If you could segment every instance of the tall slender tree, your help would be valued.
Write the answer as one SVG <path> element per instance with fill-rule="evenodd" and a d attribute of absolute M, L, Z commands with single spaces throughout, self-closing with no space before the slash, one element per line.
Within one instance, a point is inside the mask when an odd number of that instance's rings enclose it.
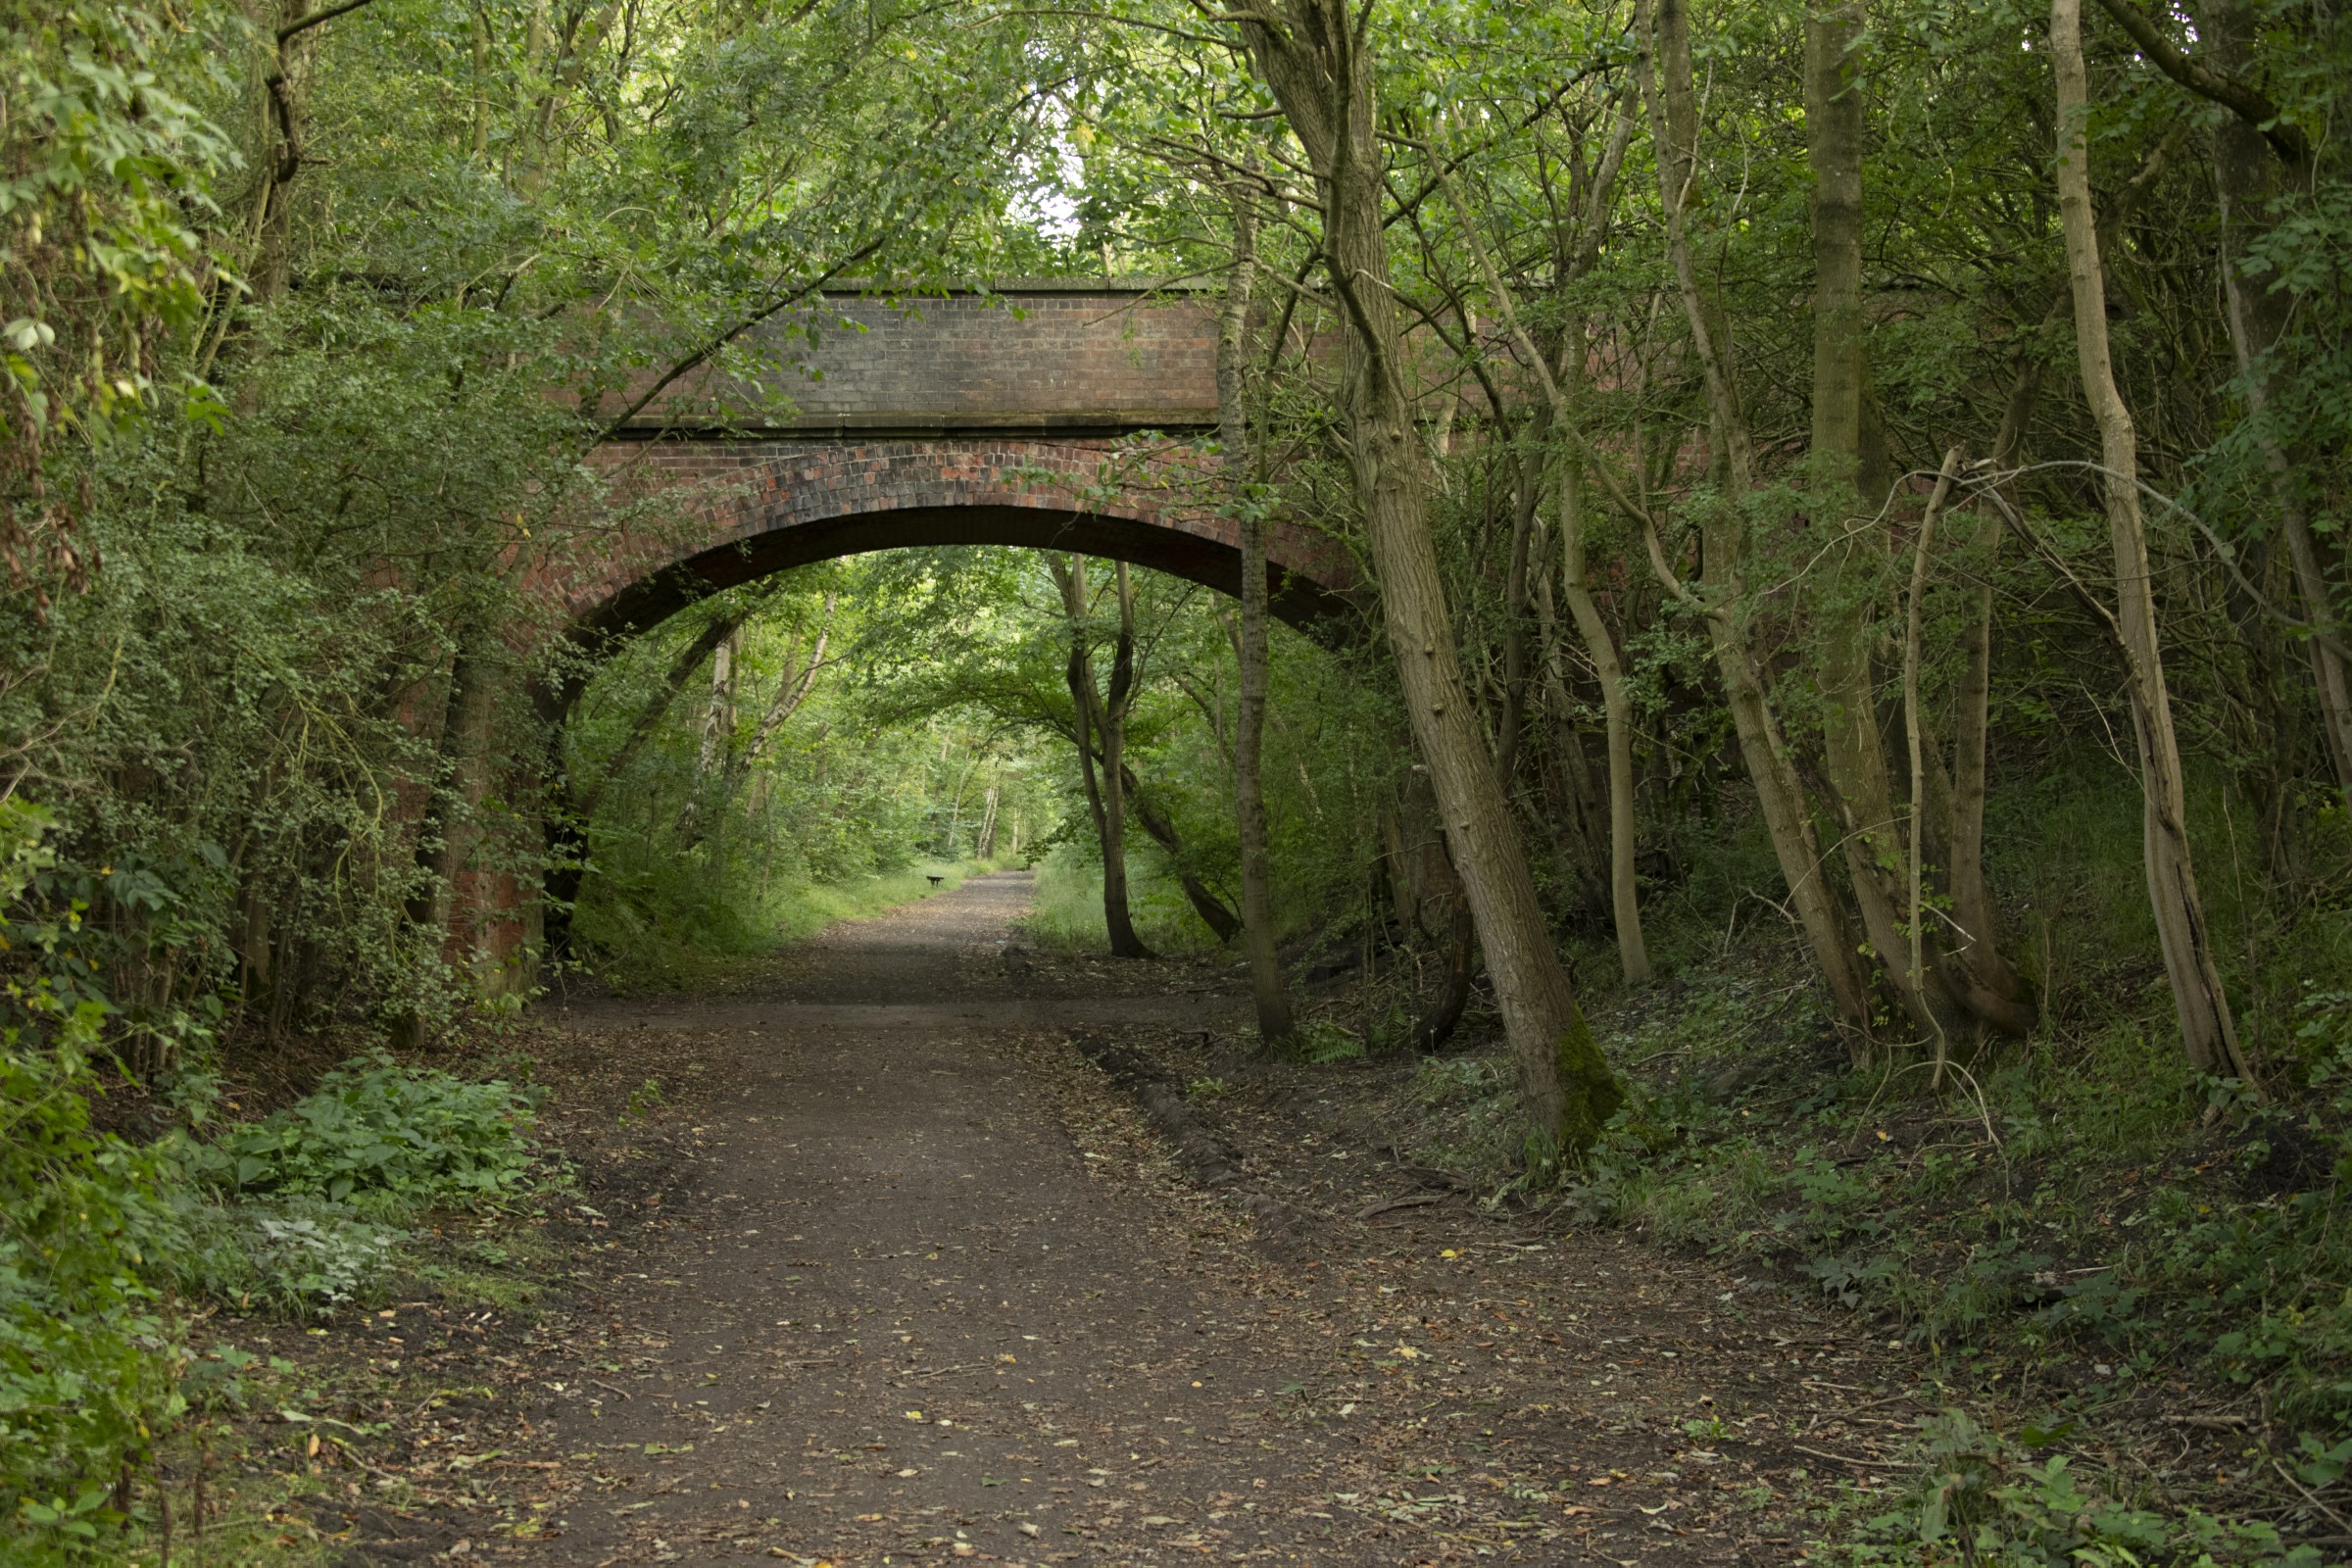
<path fill-rule="evenodd" d="M 1289 1040 L 1296 1027 L 1277 950 L 1262 767 L 1268 690 L 1269 625 L 1264 483 L 1249 418 L 1250 320 L 1256 280 L 1256 215 L 1248 195 L 1237 191 L 1232 206 L 1236 251 L 1219 318 L 1217 376 L 1227 498 L 1239 530 L 1241 610 L 1235 651 L 1240 672 L 1233 749 L 1243 935 L 1261 1042 L 1271 1045 Z"/>
<path fill-rule="evenodd" d="M 2161 649 L 2151 562 L 2140 499 L 2137 432 L 2115 378 L 2109 344 L 2105 283 L 2088 172 L 2088 84 L 2082 44 L 2081 0 L 2053 0 L 2048 36 L 2055 78 L 2059 135 L 2056 180 L 2071 288 L 2081 382 L 2100 436 L 2100 480 L 2116 578 L 2117 609 L 2110 622 L 2126 667 L 2143 801 L 2143 847 L 2148 889 L 2185 1052 L 2192 1065 L 2258 1083 L 2237 1037 L 2193 866 L 2187 822 L 2187 792 Z"/>
<path fill-rule="evenodd" d="M 1379 7 L 1368 0 L 1352 18 L 1342 0 L 1281 0 L 1238 15 L 1236 25 L 1310 162 L 1322 210 L 1321 240 L 1326 274 L 1341 305 L 1345 424 L 1354 492 L 1365 520 L 1386 628 L 1418 749 L 1426 764 L 1517 1064 L 1519 1086 L 1539 1143 L 1575 1151 L 1590 1145 L 1623 1097 L 1580 1010 L 1567 972 L 1546 926 L 1514 823 L 1463 680 L 1454 625 L 1430 530 L 1419 438 L 1390 273 L 1374 75 L 1368 33 Z"/>

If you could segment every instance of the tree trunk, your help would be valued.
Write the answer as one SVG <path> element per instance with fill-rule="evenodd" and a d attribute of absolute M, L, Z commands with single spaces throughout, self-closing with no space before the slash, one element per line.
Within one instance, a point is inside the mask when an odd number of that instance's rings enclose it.
<path fill-rule="evenodd" d="M 1474 923 L 1466 895 L 1457 893 L 1451 903 L 1446 950 L 1446 965 L 1440 992 L 1423 1015 L 1413 1023 L 1407 1038 L 1412 1049 L 1424 1054 L 1438 1053 L 1451 1040 L 1465 1011 L 1473 987 L 1473 964 L 1476 949 Z"/>
<path fill-rule="evenodd" d="M 300 22 L 311 9 L 310 0 L 280 0 L 274 19 L 265 14 L 264 25 L 274 51 L 263 84 L 270 132 L 258 172 L 253 252 L 245 265 L 255 305 L 270 305 L 284 294 L 291 279 L 293 242 L 290 188 L 308 158 L 306 147 L 308 99 L 323 29 L 312 26 L 279 43 L 275 32 Z"/>
<path fill-rule="evenodd" d="M 985 861 L 994 858 L 1000 797 L 1000 787 L 992 782 L 985 791 L 983 819 L 975 844 L 975 859 Z"/>
<path fill-rule="evenodd" d="M 711 652 L 709 693 L 701 720 L 696 771 L 675 824 L 676 844 L 685 850 L 699 847 L 715 831 L 722 830 L 734 781 L 736 703 L 735 661 L 741 649 L 743 623 L 740 618 Z"/>
<path fill-rule="evenodd" d="M 1426 512 L 1418 436 L 1403 380 L 1404 363 L 1386 252 L 1381 161 L 1370 57 L 1343 0 L 1281 0 L 1278 19 L 1271 8 L 1242 14 L 1238 25 L 1317 174 L 1327 273 L 1343 304 L 1344 415 L 1353 486 L 1363 512 L 1384 615 L 1415 739 L 1426 763 L 1512 1048 L 1538 1156 L 1589 1148 L 1623 1097 L 1577 1006 L 1570 981 L 1546 927 L 1513 821 L 1462 680 L 1458 651 Z"/>
<path fill-rule="evenodd" d="M 1853 59 L 1862 33 L 1862 0 L 1842 0 L 1807 17 L 1804 71 L 1808 148 L 1815 179 L 1811 223 L 1815 276 L 1810 459 L 1813 529 L 1823 542 L 1822 580 L 1830 587 L 1820 615 L 1824 762 L 1841 831 L 1840 848 L 1865 934 L 1889 984 L 1941 1061 L 1972 1019 L 1924 956 L 1940 946 L 1907 925 L 1905 896 L 1891 869 L 1904 864 L 1901 833 L 1879 717 L 1878 684 L 1872 655 L 1889 583 L 1889 543 L 1886 526 L 1869 522 L 1886 504 L 1885 473 L 1864 474 L 1866 325 L 1862 302 L 1861 210 L 1864 114 Z"/>
<path fill-rule="evenodd" d="M 1269 642 L 1264 485 L 1229 487 L 1240 535 L 1241 613 L 1235 648 L 1239 669 L 1239 707 L 1233 752 L 1241 887 L 1241 926 L 1261 1042 L 1270 1046 L 1287 1041 L 1295 1032 L 1295 1019 L 1280 967 L 1271 884 L 1268 824 L 1262 785 L 1263 737 L 1267 709 Z M 1229 476 L 1255 469 L 1251 452 L 1244 370 L 1248 349 L 1248 323 L 1256 269 L 1254 214 L 1245 193 L 1235 198 L 1236 258 L 1219 322 L 1217 371 L 1224 466 Z"/>
<path fill-rule="evenodd" d="M 2257 1083 L 2239 1046 L 2196 883 L 2186 825 L 2186 791 L 2159 643 L 2152 575 L 2138 490 L 2136 431 L 2113 377 L 2099 248 L 2091 203 L 2084 128 L 2089 97 L 2081 40 L 2080 0 L 2052 0 L 2050 31 L 2060 130 L 2057 182 L 2075 316 L 2079 365 L 2083 390 L 2100 433 L 2106 510 L 2118 594 L 2117 628 L 2127 664 L 2143 793 L 2144 850 L 2150 896 L 2187 1056 L 2192 1066 Z"/>
<path fill-rule="evenodd" d="M 698 759 L 698 775 L 706 779 L 721 771 L 731 751 L 736 712 L 734 663 L 741 647 L 741 626 L 739 622 L 716 646 L 712 654 L 709 697 L 701 726 L 701 741 Z"/>
<path fill-rule="evenodd" d="M 1133 658 L 1132 601 L 1125 564 L 1118 570 L 1122 619 L 1108 703 L 1097 691 L 1088 643 L 1087 623 L 1090 608 L 1084 558 L 1073 556 L 1066 566 L 1056 562 L 1051 565 L 1062 593 L 1071 627 L 1072 647 L 1065 672 L 1074 704 L 1074 725 L 1082 772 L 1103 862 L 1103 895 L 1106 928 L 1113 956 L 1148 959 L 1152 955 L 1135 931 L 1131 915 L 1124 854 L 1124 795 L 1121 778 L 1125 703 L 1131 700 Z M 1098 776 L 1093 733 L 1100 732 L 1103 765 Z"/>
<path fill-rule="evenodd" d="M 1614 639 L 1587 583 L 1582 507 L 1583 468 L 1580 457 L 1569 454 L 1562 472 L 1563 591 L 1600 687 L 1604 708 L 1609 790 L 1611 905 L 1624 981 L 1629 986 L 1646 985 L 1653 976 L 1641 922 L 1637 875 L 1638 835 L 1631 702 Z"/>
<path fill-rule="evenodd" d="M 1992 573 L 2004 536 L 1998 507 L 1984 514 L 1981 563 L 1973 612 L 1962 633 L 1963 671 L 1955 697 L 1953 752 L 1947 786 L 1939 759 L 1931 752 L 1926 759 L 1929 819 L 1943 843 L 1951 934 L 1947 945 L 1960 976 L 1979 975 L 1991 992 L 2014 1000 L 2028 1028 L 2037 1012 L 2026 981 L 2004 956 L 1998 914 L 1984 869 L 1984 822 L 1986 798 L 1994 597 Z M 1996 477 L 2016 467 L 2043 376 L 2042 358 L 2029 349 L 2021 352 L 1988 461 Z"/>
<path fill-rule="evenodd" d="M 1122 561 L 1113 567 L 1119 619 L 1108 691 L 1102 705 L 1103 800 L 1106 832 L 1103 845 L 1106 910 L 1114 902 L 1123 930 L 1113 929 L 1112 952 L 1117 956 L 1143 958 L 1152 956 L 1132 928 L 1124 846 L 1126 804 L 1124 753 L 1127 720 L 1136 695 L 1134 601 L 1130 566 Z"/>
<path fill-rule="evenodd" d="M 434 865 L 437 893 L 435 911 L 450 953 L 461 967 L 473 974 L 485 910 L 481 892 L 489 872 L 481 860 L 487 840 L 482 817 L 493 792 L 495 730 L 500 686 L 508 671 L 494 650 L 495 634 L 481 629 L 471 633 L 453 664 L 449 717 L 443 742 L 448 770 L 439 847 Z"/>
<path fill-rule="evenodd" d="M 1387 857 L 1394 864 L 1393 883 L 1404 928 L 1435 943 L 1444 964 L 1438 989 L 1405 1036 L 1412 1049 L 1428 1054 L 1444 1048 L 1457 1029 L 1473 989 L 1476 934 L 1464 886 L 1449 857 L 1426 766 L 1408 769 L 1381 825 Z"/>
<path fill-rule="evenodd" d="M 1503 609 L 1502 692 L 1495 727 L 1494 771 L 1506 799 L 1512 794 L 1526 715 L 1528 681 L 1527 634 L 1531 615 L 1530 571 L 1541 475 L 1524 461 L 1519 464 L 1506 568 Z M 1498 419 L 1497 440 L 1509 439 Z"/>
<path fill-rule="evenodd" d="M 2249 412 L 2261 420 L 2278 368 L 2269 358 L 2286 333 L 2297 301 L 2291 292 L 2246 276 L 2242 265 L 2250 243 L 2268 228 L 2266 209 L 2282 184 L 2301 186 L 2311 177 L 2308 160 L 2281 167 L 2259 128 L 2233 114 L 2214 124 L 2214 171 L 2220 210 L 2228 323 L 2237 369 L 2246 384 Z M 2306 618 L 2331 635 L 2310 637 L 2307 643 L 2328 755 L 2344 801 L 2352 806 L 2352 672 L 2341 651 L 2342 636 L 2322 543 L 2314 532 L 2286 450 L 2268 434 L 2262 444 L 2273 484 L 2278 520 Z M 2222 72 L 2242 78 L 2257 25 L 2243 0 L 2212 0 L 2198 8 L 2199 38 Z"/>
<path fill-rule="evenodd" d="M 1743 758 L 1796 913 L 1829 988 L 1854 1061 L 1869 1059 L 1872 1019 L 1868 980 L 1848 932 L 1845 912 L 1829 886 L 1808 802 L 1769 701 L 1763 675 L 1745 639 L 1740 538 L 1731 513 L 1754 489 L 1752 447 L 1720 321 L 1700 284 L 1688 231 L 1687 205 L 1696 167 L 1696 108 L 1686 0 L 1655 0 L 1654 29 L 1639 26 L 1637 70 L 1649 112 L 1671 263 L 1706 391 L 1713 455 L 1728 504 L 1712 508 L 1702 525 L 1703 596 L 1689 593 L 1665 571 L 1662 552 L 1655 553 L 1662 582 L 1703 614 Z M 1658 58 L 1654 83 L 1649 61 L 1652 49 Z"/>
<path fill-rule="evenodd" d="M 1478 235 L 1474 221 L 1450 175 L 1443 177 L 1463 231 L 1519 351 L 1539 377 L 1555 424 L 1571 436 L 1572 448 L 1563 461 L 1560 503 L 1563 555 L 1562 588 L 1601 691 L 1605 713 L 1609 786 L 1610 898 L 1623 976 L 1628 985 L 1645 985 L 1652 975 L 1640 921 L 1637 874 L 1638 836 L 1633 769 L 1631 703 L 1615 642 L 1587 582 L 1582 494 L 1584 443 L 1571 395 L 1583 388 L 1587 362 L 1586 327 L 1582 317 L 1571 317 L 1566 329 L 1569 384 L 1564 388 L 1521 321 L 1511 292 Z M 1528 537 L 1532 531 L 1534 473 L 1525 473 L 1526 501 L 1513 535 L 1508 605 L 1506 726 L 1500 751 L 1507 758 L 1516 739 Z M 1585 223 L 1595 230 L 1606 200 L 1606 189 L 1597 191 Z M 1507 788 L 1507 767 L 1497 766 Z"/>
<path fill-rule="evenodd" d="M 1606 875 L 1613 854 L 1611 823 L 1602 791 L 1594 784 L 1582 731 L 1575 722 L 1576 704 L 1568 686 L 1552 576 L 1547 570 L 1535 577 L 1539 629 L 1546 652 L 1543 692 L 1550 739 L 1544 758 L 1547 819 L 1557 856 L 1574 876 L 1582 902 L 1596 911 L 1610 901 Z"/>
<path fill-rule="evenodd" d="M 825 655 L 830 635 L 830 620 L 836 605 L 836 596 L 828 592 L 823 605 L 823 616 L 807 662 L 796 671 L 797 640 L 787 650 L 776 695 L 741 758 L 740 766 L 748 767 L 757 761 L 779 729 L 784 725 L 807 700 L 825 665 Z"/>
<path fill-rule="evenodd" d="M 756 602 L 716 615 L 672 662 L 654 695 L 642 706 L 625 736 L 593 784 L 573 803 L 572 809 L 583 825 L 590 821 L 608 787 L 624 772 L 689 682 L 719 646 L 732 637 L 757 607 Z"/>

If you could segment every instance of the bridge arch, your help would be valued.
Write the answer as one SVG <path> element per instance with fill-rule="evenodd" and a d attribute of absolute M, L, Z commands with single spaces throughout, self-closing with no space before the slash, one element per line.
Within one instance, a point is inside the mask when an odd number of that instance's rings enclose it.
<path fill-rule="evenodd" d="M 567 621 L 583 632 L 604 638 L 649 627 L 709 593 L 814 562 L 882 549 L 973 544 L 1020 546 L 1127 561 L 1235 595 L 1241 587 L 1239 525 L 1208 503 L 1214 463 L 1187 444 L 1143 448 L 1112 441 L 941 434 L 937 437 L 840 441 L 667 442 L 614 452 L 624 491 L 662 493 L 661 521 L 614 537 L 592 564 L 560 589 Z M 1272 612 L 1300 629 L 1328 628 L 1348 607 L 1357 573 L 1347 550 L 1329 537 L 1278 521 L 1268 528 L 1268 580 Z"/>
<path fill-rule="evenodd" d="M 1197 440 L 1217 430 L 1216 318 L 1209 296 L 1152 281 L 1027 279 L 902 302 L 855 288 L 823 294 L 761 329 L 775 339 L 761 385 L 730 379 L 710 366 L 650 394 L 638 419 L 589 455 L 615 505 L 528 569 L 535 626 L 601 654 L 712 592 L 821 560 L 890 548 L 974 544 L 1020 546 L 1127 561 L 1238 596 L 1241 586 L 1239 527 L 1218 508 L 1226 493 L 1213 457 Z M 526 981 L 544 942 L 540 919 L 577 894 L 578 860 L 566 852 L 548 857 L 550 902 L 539 898 L 535 840 L 572 832 L 563 812 L 487 812 L 492 767 L 463 769 L 468 821 L 481 813 L 505 827 L 469 826 L 452 893 L 448 956 L 495 991 Z M 1328 640 L 1347 640 L 1361 577 L 1346 546 L 1316 531 L 1274 521 L 1267 538 L 1270 609 L 1285 621 Z M 497 785 L 508 802 L 540 803 L 562 762 L 516 756 Z M 559 734 L 588 675 L 578 666 L 527 694 L 533 711 Z M 526 695 L 484 693 L 492 705 Z"/>

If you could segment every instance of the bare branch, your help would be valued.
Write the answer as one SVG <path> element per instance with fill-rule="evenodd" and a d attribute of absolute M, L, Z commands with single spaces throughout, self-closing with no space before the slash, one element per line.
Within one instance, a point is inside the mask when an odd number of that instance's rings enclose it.
<path fill-rule="evenodd" d="M 2104 10 L 2129 34 L 2141 53 L 2180 86 L 2231 111 L 2262 134 L 2281 160 L 2296 167 L 2307 163 L 2312 156 L 2311 142 L 2300 128 L 2283 121 L 2280 108 L 2255 86 L 2226 73 L 2218 72 L 2185 55 L 2132 0 L 2098 0 Z"/>
<path fill-rule="evenodd" d="M 371 4 L 373 0 L 345 0 L 345 3 L 306 16 L 278 29 L 274 38 L 280 47 L 294 37 L 309 29 Z"/>

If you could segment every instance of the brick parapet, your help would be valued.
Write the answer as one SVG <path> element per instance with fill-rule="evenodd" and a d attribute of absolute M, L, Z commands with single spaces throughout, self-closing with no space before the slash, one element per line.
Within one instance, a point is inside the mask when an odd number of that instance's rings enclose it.
<path fill-rule="evenodd" d="M 1133 283 L 1031 281 L 1016 289 L 913 299 L 832 292 L 762 326 L 744 347 L 766 369 L 749 378 L 708 367 L 667 387 L 635 423 L 646 429 L 746 429 L 839 435 L 993 429 L 1191 430 L 1214 426 L 1218 406 L 1215 378 L 1216 323 L 1213 301 Z"/>

